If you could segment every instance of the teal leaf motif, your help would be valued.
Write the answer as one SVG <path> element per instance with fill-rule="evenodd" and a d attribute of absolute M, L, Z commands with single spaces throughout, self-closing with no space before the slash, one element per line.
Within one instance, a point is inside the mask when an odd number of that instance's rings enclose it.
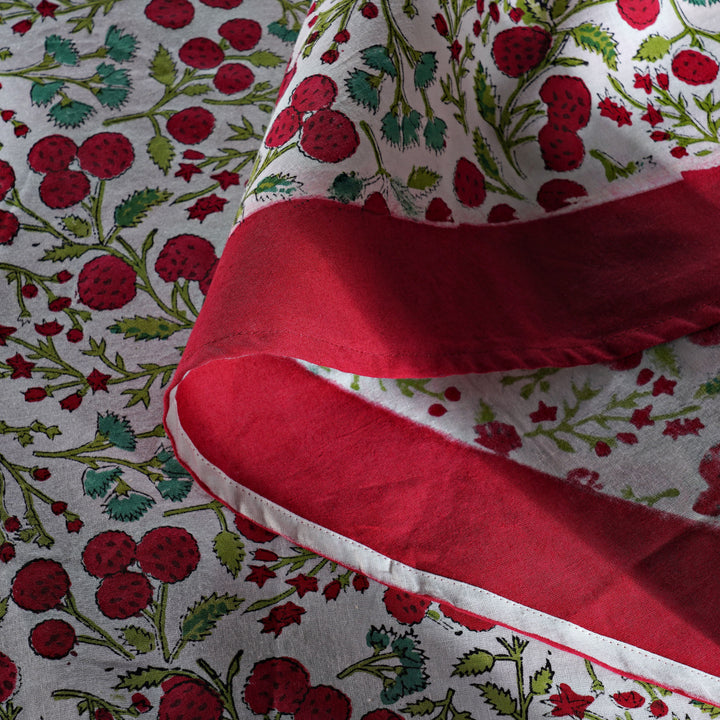
<path fill-rule="evenodd" d="M 89 117 L 95 112 L 92 106 L 74 100 L 67 102 L 59 102 L 52 106 L 49 113 L 55 124 L 61 127 L 69 127 L 73 128 L 78 127 Z"/>
<path fill-rule="evenodd" d="M 434 80 L 435 73 L 437 66 L 437 60 L 434 52 L 427 52 L 422 54 L 418 63 L 415 68 L 414 75 L 414 81 L 415 85 L 418 89 L 423 88 L 427 88 Z"/>
<path fill-rule="evenodd" d="M 392 78 L 396 76 L 397 72 L 395 66 L 392 61 L 385 46 L 381 45 L 373 45 L 361 51 L 361 54 L 366 65 L 370 67 L 384 72 Z"/>
<path fill-rule="evenodd" d="M 189 493 L 193 484 L 191 480 L 182 480 L 174 478 L 167 480 L 163 480 L 158 483 L 157 487 L 160 494 L 164 498 L 176 502 L 183 500 Z"/>
<path fill-rule="evenodd" d="M 42 83 L 37 81 L 32 84 L 30 91 L 30 97 L 33 104 L 43 106 L 49 103 L 52 98 L 64 87 L 64 83 L 58 80 L 46 83 Z"/>
<path fill-rule="evenodd" d="M 58 63 L 66 65 L 77 65 L 79 56 L 73 42 L 56 35 L 51 35 L 45 39 L 45 50 L 47 54 L 53 56 Z"/>
<path fill-rule="evenodd" d="M 115 467 L 99 470 L 88 469 L 83 479 L 83 487 L 87 495 L 94 499 L 105 496 L 110 488 L 122 475 L 120 468 Z"/>
<path fill-rule="evenodd" d="M 108 57 L 117 62 L 123 62 L 133 59 L 137 43 L 136 38 L 132 35 L 124 32 L 113 24 L 109 29 L 106 35 L 105 42 Z"/>
<path fill-rule="evenodd" d="M 375 77 L 360 69 L 357 69 L 350 73 L 346 81 L 346 86 L 351 98 L 358 104 L 377 112 L 379 105 L 379 93 L 378 88 L 371 82 Z"/>
<path fill-rule="evenodd" d="M 155 502 L 151 497 L 130 491 L 126 496 L 122 497 L 115 495 L 108 502 L 106 506 L 105 511 L 112 519 L 123 522 L 134 521 L 142 517 Z"/>
<path fill-rule="evenodd" d="M 136 446 L 136 439 L 130 424 L 126 418 L 121 418 L 113 413 L 109 412 L 104 415 L 98 414 L 97 421 L 97 429 L 98 433 L 104 436 L 114 446 L 124 450 L 134 450 Z"/>

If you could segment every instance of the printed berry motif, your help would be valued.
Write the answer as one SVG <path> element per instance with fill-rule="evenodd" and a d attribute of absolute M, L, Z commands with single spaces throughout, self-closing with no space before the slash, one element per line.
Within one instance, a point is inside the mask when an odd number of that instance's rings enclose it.
<path fill-rule="evenodd" d="M 217 71 L 213 79 L 213 83 L 220 92 L 226 95 L 230 95 L 238 93 L 248 89 L 253 83 L 255 79 L 254 73 L 247 66 L 240 63 L 228 63 L 221 66 Z"/>
<path fill-rule="evenodd" d="M 34 651 L 42 657 L 50 659 L 60 659 L 65 657 L 71 652 L 77 641 L 75 630 L 67 621 L 56 619 L 49 619 L 40 623 L 33 628 L 30 635 L 30 643 Z"/>
<path fill-rule="evenodd" d="M 241 52 L 253 49 L 258 43 L 262 35 L 262 26 L 255 20 L 247 18 L 235 18 L 225 22 L 219 27 L 218 32 L 221 37 L 228 41 L 231 47 Z"/>
<path fill-rule="evenodd" d="M 91 575 L 101 578 L 125 570 L 135 560 L 136 545 L 133 539 L 126 533 L 122 531 L 105 531 L 92 538 L 85 547 L 82 557 L 85 568 Z"/>
<path fill-rule="evenodd" d="M 221 64 L 225 57 L 223 49 L 214 41 L 203 37 L 198 37 L 189 40 L 183 44 L 178 53 L 181 61 L 187 65 L 199 69 L 209 69 L 214 68 Z"/>
<path fill-rule="evenodd" d="M 10 189 L 15 185 L 15 174 L 13 168 L 9 163 L 0 160 L 0 198 L 5 196 Z"/>
<path fill-rule="evenodd" d="M 299 145 L 303 152 L 310 157 L 321 162 L 336 163 L 351 157 L 355 152 L 359 144 L 359 138 L 353 123 L 346 115 L 339 111 L 324 109 L 314 113 L 303 122 Z"/>
<path fill-rule="evenodd" d="M 40 196 L 45 205 L 53 209 L 65 209 L 76 205 L 85 199 L 90 194 L 90 183 L 86 175 L 82 172 L 71 170 L 62 170 L 47 173 L 40 184 L 39 190 Z"/>
<path fill-rule="evenodd" d="M 38 558 L 28 562 L 16 573 L 12 584 L 11 595 L 16 604 L 23 609 L 38 613 L 53 609 L 59 605 L 69 590 L 71 584 L 69 576 L 62 566 L 57 561 Z"/>
<path fill-rule="evenodd" d="M 674 76 L 685 83 L 693 86 L 706 85 L 715 81 L 718 75 L 718 71 L 719 67 L 717 61 L 707 55 L 695 50 L 687 49 L 681 51 L 676 54 L 672 61 L 671 69 Z"/>
<path fill-rule="evenodd" d="M 339 690 L 331 686 L 319 685 L 310 688 L 293 716 L 298 720 L 349 720 L 352 712 L 349 698 Z"/>
<path fill-rule="evenodd" d="M 163 694 L 160 700 L 158 715 L 158 720 L 185 720 L 196 719 L 219 720 L 223 717 L 224 707 L 223 702 L 216 692 L 207 684 L 201 681 L 179 677 L 177 682 L 172 681 L 163 683 Z"/>
<path fill-rule="evenodd" d="M 177 527 L 158 527 L 145 534 L 137 547 L 137 559 L 143 572 L 163 582 L 174 583 L 186 579 L 196 568 L 200 560 L 200 556 L 197 542 L 189 532 L 183 528 Z"/>
<path fill-rule="evenodd" d="M 388 588 L 385 592 L 383 599 L 388 612 L 398 621 L 410 625 L 419 623 L 423 619 L 430 604 L 430 599 L 404 591 Z"/>
<path fill-rule="evenodd" d="M 209 241 L 199 236 L 188 234 L 184 234 L 169 239 L 164 246 L 155 264 L 155 269 L 159 276 L 167 282 L 173 282 L 181 278 L 192 280 L 203 281 L 214 269 L 218 259 L 214 249 Z"/>
<path fill-rule="evenodd" d="M 135 297 L 137 275 L 134 269 L 123 260 L 114 256 L 104 255 L 87 262 L 83 267 L 78 277 L 78 292 L 81 302 L 87 306 L 96 310 L 106 310 L 122 308 Z"/>
<path fill-rule="evenodd" d="M 17 235 L 20 228 L 20 223 L 16 216 L 11 212 L 0 210 L 0 245 L 10 245 Z"/>
<path fill-rule="evenodd" d="M 18 672 L 17 665 L 4 653 L 0 652 L 0 703 L 7 701 L 14 693 L 18 683 Z"/>
<path fill-rule="evenodd" d="M 78 150 L 78 159 L 82 169 L 98 178 L 105 180 L 111 179 L 119 176 L 123 173 L 132 165 L 134 158 L 134 151 L 131 143 L 124 135 L 117 133 L 100 133 L 90 137 L 82 143 Z"/>
<path fill-rule="evenodd" d="M 310 688 L 310 677 L 308 671 L 297 660 L 287 657 L 279 657 L 261 661 L 255 664 L 247 680 L 244 690 L 244 700 L 250 710 L 257 715 L 266 715 L 272 710 L 282 713 L 296 713 Z"/>
<path fill-rule="evenodd" d="M 33 145 L 28 155 L 28 163 L 32 170 L 39 173 L 57 172 L 68 169 L 70 164 L 76 157 L 78 148 L 72 139 L 63 135 L 55 134 L 44 137 Z"/>
<path fill-rule="evenodd" d="M 168 133 L 179 142 L 188 145 L 197 144 L 207 139 L 213 131 L 215 123 L 215 117 L 210 111 L 198 106 L 187 108 L 172 115 L 167 122 Z"/>
<path fill-rule="evenodd" d="M 122 571 L 104 577 L 97 590 L 96 597 L 98 607 L 105 616 L 112 619 L 126 619 L 140 614 L 149 604 L 153 595 L 153 591 L 149 581 L 143 574 L 133 571 Z"/>
<path fill-rule="evenodd" d="M 195 11 L 193 5 L 189 0 L 152 0 L 146 6 L 144 12 L 147 18 L 162 27 L 175 30 L 184 27 L 193 21 Z"/>
<path fill-rule="evenodd" d="M 281 111 L 273 122 L 265 138 L 265 144 L 269 147 L 273 148 L 282 146 L 290 140 L 300 130 L 301 124 L 301 117 L 298 111 L 293 107 L 287 107 Z"/>
<path fill-rule="evenodd" d="M 495 38 L 492 49 L 493 58 L 499 70 L 510 77 L 516 78 L 538 66 L 545 57 L 552 43 L 552 37 L 548 31 L 541 27 L 535 26 L 533 27 L 516 27 L 500 32 Z"/>
<path fill-rule="evenodd" d="M 338 92 L 336 82 L 329 76 L 319 74 L 304 78 L 294 90 L 290 99 L 291 106 L 299 113 L 313 112 L 331 107 L 335 101 Z"/>
<path fill-rule="evenodd" d="M 461 157 L 456 166 L 454 177 L 454 185 L 455 193 L 460 203 L 468 207 L 478 207 L 484 202 L 486 195 L 484 176 L 476 165 L 471 161 L 466 158 Z"/>
<path fill-rule="evenodd" d="M 643 30 L 654 24 L 658 17 L 660 12 L 660 4 L 659 0 L 617 0 L 617 8 L 620 15 L 632 28 L 639 30 Z"/>

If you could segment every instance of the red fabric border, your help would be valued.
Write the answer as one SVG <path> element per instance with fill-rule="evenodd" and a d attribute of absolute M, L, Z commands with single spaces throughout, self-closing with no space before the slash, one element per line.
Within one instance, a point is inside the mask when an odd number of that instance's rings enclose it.
<path fill-rule="evenodd" d="M 207 357 L 233 354 L 238 343 L 248 350 L 299 358 L 363 375 L 387 377 L 420 377 L 527 367 L 576 365 L 613 359 L 720 322 L 720 258 L 718 233 L 720 169 L 689 173 L 684 181 L 628 198 L 527 223 L 492 226 L 442 226 L 374 215 L 358 207 L 325 200 L 304 200 L 275 204 L 248 217 L 232 234 L 189 345 L 180 371 Z"/>
<path fill-rule="evenodd" d="M 720 534 L 709 527 L 577 487 L 504 458 L 467 447 L 337 389 L 291 361 L 267 356 L 253 357 L 209 364 L 189 374 L 178 387 L 176 398 L 180 420 L 202 456 L 249 489 L 312 522 L 354 540 L 414 568 L 474 585 L 513 601 L 714 675 L 720 675 L 720 574 L 714 571 L 720 561 Z M 537 636 L 537 628 L 519 628 Z"/>

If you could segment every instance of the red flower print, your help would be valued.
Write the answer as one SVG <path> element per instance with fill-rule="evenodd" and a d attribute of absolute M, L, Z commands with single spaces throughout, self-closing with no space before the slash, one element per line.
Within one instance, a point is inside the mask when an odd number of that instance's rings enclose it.
<path fill-rule="evenodd" d="M 455 61 L 459 61 L 462 49 L 462 45 L 456 38 L 452 44 L 450 49 L 451 51 L 451 59 Z"/>
<path fill-rule="evenodd" d="M 288 602 L 283 605 L 274 607 L 271 611 L 268 616 L 259 620 L 263 625 L 262 633 L 274 633 L 276 638 L 279 636 L 284 628 L 294 623 L 299 625 L 301 622 L 301 616 L 307 611 L 292 602 Z"/>
<path fill-rule="evenodd" d="M 639 372 L 636 381 L 636 385 L 641 386 L 647 384 L 651 380 L 654 375 L 654 372 L 648 368 L 644 368 Z"/>
<path fill-rule="evenodd" d="M 224 170 L 221 172 L 210 176 L 219 183 L 222 190 L 227 190 L 229 186 L 239 185 L 239 174 L 236 172 L 231 172 Z"/>
<path fill-rule="evenodd" d="M 625 692 L 619 692 L 612 695 L 613 699 L 622 707 L 632 709 L 641 707 L 645 702 L 645 698 L 636 691 L 629 691 Z"/>
<path fill-rule="evenodd" d="M 652 412 L 653 406 L 649 405 L 641 409 L 634 410 L 629 422 L 634 425 L 639 430 L 646 426 L 651 426 L 655 424 L 655 421 L 650 419 L 650 413 Z"/>
<path fill-rule="evenodd" d="M 672 156 L 678 159 L 682 158 L 688 155 L 688 152 L 686 148 L 681 146 L 676 146 L 670 151 Z"/>
<path fill-rule="evenodd" d="M 478 631 L 486 631 L 496 626 L 490 621 L 473 615 L 447 604 L 441 603 L 438 608 L 445 616 L 471 630 Z"/>
<path fill-rule="evenodd" d="M 35 364 L 26 360 L 18 353 L 17 354 L 7 359 L 7 363 L 13 370 L 11 375 L 11 379 L 26 378 L 31 378 L 31 371 Z"/>
<path fill-rule="evenodd" d="M 569 482 L 582 485 L 595 490 L 600 490 L 604 487 L 602 484 L 597 482 L 599 479 L 599 473 L 585 468 L 576 468 L 568 472 L 566 479 Z"/>
<path fill-rule="evenodd" d="M 333 39 L 336 43 L 341 44 L 348 42 L 350 38 L 350 34 L 347 29 L 343 29 L 335 34 Z"/>
<path fill-rule="evenodd" d="M 30 129 L 26 124 L 22 123 L 16 123 L 13 130 L 16 137 L 23 137 L 29 133 Z"/>
<path fill-rule="evenodd" d="M 21 287 L 21 293 L 24 298 L 28 299 L 32 299 L 38 295 L 38 289 L 36 285 L 29 283 L 26 284 Z"/>
<path fill-rule="evenodd" d="M 637 436 L 633 433 L 619 433 L 615 436 L 617 440 L 625 444 L 637 444 L 638 440 Z"/>
<path fill-rule="evenodd" d="M 4 346 L 7 344 L 6 341 L 8 337 L 16 332 L 17 328 L 9 326 L 0 325 L 0 346 Z"/>
<path fill-rule="evenodd" d="M 669 77 L 667 73 L 658 73 L 656 76 L 657 83 L 659 87 L 663 90 L 667 90 L 669 87 Z"/>
<path fill-rule="evenodd" d="M 339 56 L 339 52 L 335 49 L 329 49 L 321 55 L 321 62 L 325 64 L 332 64 L 338 60 Z"/>
<path fill-rule="evenodd" d="M 61 333 L 64 327 L 54 320 L 40 324 L 35 323 L 35 328 L 38 333 L 43 336 L 47 337 L 51 337 Z"/>
<path fill-rule="evenodd" d="M 244 580 L 255 583 L 258 587 L 262 588 L 267 581 L 268 580 L 276 577 L 276 573 L 263 565 L 256 566 L 250 566 L 251 572 Z"/>
<path fill-rule="evenodd" d="M 3 525 L 6 531 L 11 532 L 15 532 L 20 529 L 21 525 L 20 520 L 15 516 L 10 516 L 4 521 Z"/>
<path fill-rule="evenodd" d="M 48 468 L 36 468 L 32 473 L 35 480 L 40 481 L 46 481 L 51 477 L 51 473 Z"/>
<path fill-rule="evenodd" d="M 476 10 L 477 14 L 481 16 L 483 14 L 484 10 L 484 0 L 476 0 Z"/>
<path fill-rule="evenodd" d="M 58 297 L 53 300 L 49 302 L 48 307 L 51 311 L 55 312 L 59 312 L 68 308 L 72 304 L 71 298 L 67 297 Z"/>
<path fill-rule="evenodd" d="M 670 134 L 665 131 L 654 131 L 650 134 L 650 138 L 655 142 L 665 141 L 670 139 Z"/>
<path fill-rule="evenodd" d="M 429 598 L 393 588 L 389 588 L 384 592 L 383 601 L 387 610 L 395 619 L 402 623 L 411 625 L 420 623 L 426 615 L 427 610 L 431 603 Z"/>
<path fill-rule="evenodd" d="M 447 23 L 443 15 L 438 12 L 433 19 L 435 28 L 440 35 L 444 37 L 448 36 L 449 31 Z"/>
<path fill-rule="evenodd" d="M 60 407 L 65 410 L 71 412 L 77 409 L 80 405 L 82 401 L 82 396 L 76 392 L 65 398 L 60 401 Z"/>
<path fill-rule="evenodd" d="M 96 369 L 93 370 L 87 378 L 86 378 L 90 387 L 94 393 L 100 390 L 108 392 L 107 383 L 111 376 L 100 372 Z"/>
<path fill-rule="evenodd" d="M 673 395 L 675 386 L 678 382 L 667 379 L 665 376 L 662 376 L 653 383 L 652 395 L 655 397 L 661 394 Z"/>
<path fill-rule="evenodd" d="M 524 12 L 521 8 L 515 7 L 510 10 L 509 16 L 513 23 L 518 23 L 523 16 Z"/>
<path fill-rule="evenodd" d="M 132 704 L 139 713 L 144 713 L 148 711 L 153 708 L 147 697 L 141 693 L 134 693 L 131 697 Z"/>
<path fill-rule="evenodd" d="M 71 328 L 66 335 L 68 341 L 72 343 L 80 342 L 83 338 L 83 332 L 78 328 Z"/>
<path fill-rule="evenodd" d="M 318 589 L 318 582 L 316 577 L 303 574 L 300 574 L 295 577 L 285 581 L 289 585 L 295 587 L 298 595 L 301 599 L 307 592 L 316 592 Z"/>
<path fill-rule="evenodd" d="M 655 108 L 651 103 L 648 103 L 647 108 L 647 112 L 641 116 L 641 120 L 649 123 L 653 127 L 656 125 L 661 123 L 664 119 L 660 111 Z"/>
<path fill-rule="evenodd" d="M 502 423 L 493 421 L 473 427 L 478 436 L 475 440 L 475 442 L 485 447 L 498 453 L 506 455 L 513 450 L 520 448 L 522 445 L 522 441 L 516 430 L 512 425 Z"/>
<path fill-rule="evenodd" d="M 37 10 L 41 17 L 46 17 L 55 18 L 55 11 L 58 7 L 58 5 L 47 0 L 42 0 L 37 6 Z"/>
<path fill-rule="evenodd" d="M 254 560 L 261 562 L 273 562 L 278 560 L 278 555 L 273 551 L 262 548 L 254 551 Z"/>
<path fill-rule="evenodd" d="M 556 421 L 558 406 L 548 406 L 541 400 L 539 403 L 537 410 L 529 414 L 529 416 L 532 422 L 537 423 L 545 421 Z"/>
<path fill-rule="evenodd" d="M 353 577 L 352 584 L 355 591 L 362 593 L 369 588 L 369 581 L 367 577 L 363 575 L 356 573 Z"/>
<path fill-rule="evenodd" d="M 657 699 L 652 702 L 648 708 L 651 714 L 656 718 L 663 717 L 668 714 L 669 710 L 668 706 L 661 699 Z"/>
<path fill-rule="evenodd" d="M 594 449 L 596 454 L 600 457 L 605 457 L 611 455 L 611 448 L 606 442 L 602 441 L 598 441 L 595 445 Z"/>
<path fill-rule="evenodd" d="M 376 5 L 372 2 L 368 2 L 363 5 L 361 9 L 361 13 L 365 18 L 369 19 L 373 19 L 378 16 L 379 11 Z"/>
<path fill-rule="evenodd" d="M 37 402 L 42 400 L 47 397 L 47 393 L 45 389 L 41 387 L 34 387 L 30 388 L 24 392 L 24 397 L 26 402 Z"/>
<path fill-rule="evenodd" d="M 29 19 L 25 19 L 13 25 L 11 28 L 13 32 L 20 35 L 24 35 L 26 33 L 32 28 L 32 23 Z"/>
<path fill-rule="evenodd" d="M 67 503 L 62 501 L 56 501 L 51 504 L 51 509 L 52 513 L 56 515 L 60 515 L 64 513 L 67 509 Z"/>
<path fill-rule="evenodd" d="M 475 37 L 479 37 L 482 27 L 480 20 L 475 20 L 473 24 L 473 33 Z"/>
<path fill-rule="evenodd" d="M 342 588 L 341 583 L 337 580 L 333 580 L 325 586 L 322 592 L 327 602 L 336 600 Z"/>
<path fill-rule="evenodd" d="M 605 97 L 598 105 L 601 116 L 606 117 L 616 122 L 619 128 L 625 125 L 632 125 L 631 114 L 625 107 L 614 102 L 609 97 Z"/>
<path fill-rule="evenodd" d="M 65 283 L 69 281 L 73 277 L 71 273 L 66 270 L 62 270 L 56 274 L 55 278 L 58 283 Z"/>
<path fill-rule="evenodd" d="M 187 182 L 189 182 L 195 174 L 202 174 L 203 171 L 195 165 L 191 163 L 180 163 L 179 170 L 175 174 L 176 177 L 180 177 Z"/>
<path fill-rule="evenodd" d="M 212 195 L 198 199 L 195 204 L 188 208 L 189 215 L 189 219 L 198 219 L 202 222 L 210 214 L 222 211 L 228 200 L 213 194 Z"/>
<path fill-rule="evenodd" d="M 662 434 L 670 437 L 674 440 L 681 436 L 690 435 L 694 435 L 699 436 L 699 431 L 705 427 L 699 418 L 685 418 L 666 421 L 666 426 Z"/>
<path fill-rule="evenodd" d="M 590 695 L 584 696 L 577 694 L 565 683 L 559 685 L 559 694 L 551 695 L 549 699 L 555 706 L 551 714 L 556 717 L 571 716 L 577 717 L 582 720 L 589 705 L 594 702 L 595 697 Z"/>
<path fill-rule="evenodd" d="M 16 553 L 15 548 L 13 544 L 9 542 L 3 542 L 0 546 L 0 562 L 7 564 L 15 558 Z"/>
<path fill-rule="evenodd" d="M 489 5 L 489 14 L 491 18 L 495 23 L 499 22 L 500 15 L 498 6 L 497 2 L 491 2 Z"/>
<path fill-rule="evenodd" d="M 72 520 L 68 520 L 66 523 L 66 529 L 68 533 L 78 533 L 83 526 L 83 521 L 78 518 Z"/>
<path fill-rule="evenodd" d="M 652 80 L 649 73 L 642 75 L 636 72 L 634 76 L 634 88 L 643 89 L 649 95 L 652 91 Z"/>

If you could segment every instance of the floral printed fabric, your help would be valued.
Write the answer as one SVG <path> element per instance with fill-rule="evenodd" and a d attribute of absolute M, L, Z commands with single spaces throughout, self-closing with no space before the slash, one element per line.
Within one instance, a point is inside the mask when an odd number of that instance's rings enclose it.
<path fill-rule="evenodd" d="M 198 488 L 173 453 L 162 425 L 161 398 L 182 354 L 242 199 L 246 211 L 303 191 L 409 215 L 461 219 L 479 196 L 478 170 L 485 174 L 487 221 L 544 212 L 521 177 L 523 144 L 512 132 L 527 107 L 479 141 L 468 124 L 466 188 L 456 197 L 453 177 L 437 177 L 432 161 L 452 133 L 464 132 L 474 94 L 470 43 L 489 43 L 505 29 L 532 29 L 544 5 L 323 2 L 310 13 L 308 0 L 71 0 L 11 1 L 0 4 L 0 193 L 0 382 L 0 719 L 51 718 L 199 720 L 320 717 L 368 720 L 575 717 L 583 718 L 716 717 L 718 708 L 641 680 L 629 680 L 592 662 L 441 603 L 384 586 L 269 532 L 233 512 Z M 639 449 L 653 440 L 693 444 L 689 456 L 712 444 L 713 352 L 678 340 L 677 356 L 652 350 L 633 370 L 596 369 L 604 389 L 563 435 L 560 397 L 573 390 L 570 376 L 557 385 L 549 373 L 498 385 L 519 388 L 523 422 L 532 403 L 543 441 L 585 448 L 582 465 L 612 492 L 621 492 L 589 461 L 601 462 L 605 442 L 616 458 L 627 444 L 619 434 L 636 435 Z M 647 147 L 660 147 L 672 175 L 676 162 L 699 162 L 716 137 L 714 98 L 701 113 L 696 103 L 679 107 L 682 76 L 706 80 L 713 64 L 712 6 L 629 6 L 618 5 L 619 17 L 657 19 L 632 37 L 644 51 L 638 80 L 622 75 L 590 109 L 590 121 L 619 133 L 643 127 Z M 360 24 L 394 28 L 394 35 L 357 46 L 364 59 L 351 67 L 350 97 L 371 116 L 377 93 L 377 119 L 391 117 L 371 131 L 379 154 L 356 152 L 346 166 L 337 166 L 322 143 L 304 141 L 289 168 L 294 123 L 300 120 L 275 102 L 302 54 L 319 58 L 318 75 L 341 63 Z M 466 398 L 496 414 L 476 421 L 512 424 L 526 449 L 533 426 L 511 420 L 494 393 L 472 391 L 453 382 L 410 380 L 397 387 L 445 408 Z M 578 168 L 587 186 L 646 173 L 645 150 L 615 158 L 593 158 L 588 147 Z M 615 40 L 606 22 L 566 36 L 579 58 L 606 64 Z M 611 381 L 625 405 L 609 430 L 578 423 L 611 403 Z M 426 160 L 410 163 L 402 177 L 377 173 L 395 152 L 415 145 Z M 657 500 L 685 515 L 702 487 L 694 480 Z M 427 44 L 416 50 L 401 41 L 415 15 Z M 649 490 L 640 482 L 629 487 L 638 500 L 676 485 Z M 696 363 L 705 396 L 689 400 Z M 560 136 L 578 147 L 590 124 Z M 304 133 L 327 125 L 332 102 Z M 565 75 L 574 56 L 556 51 Z M 413 78 L 396 98 L 399 74 Z M 487 173 L 502 162 L 510 176 Z M 553 60 L 549 46 L 540 62 Z"/>

